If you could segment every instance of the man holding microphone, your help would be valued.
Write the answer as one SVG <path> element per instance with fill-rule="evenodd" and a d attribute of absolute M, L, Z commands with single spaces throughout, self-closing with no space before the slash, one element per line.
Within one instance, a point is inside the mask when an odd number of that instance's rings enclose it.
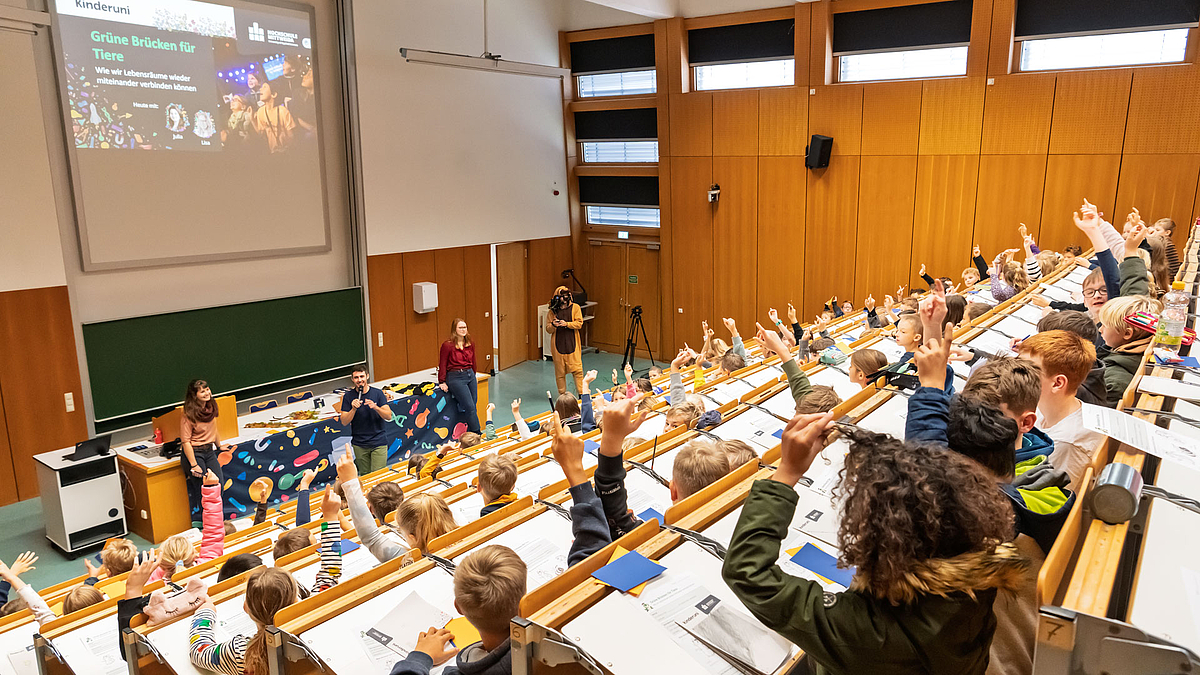
<path fill-rule="evenodd" d="M 355 463 L 360 476 L 384 468 L 387 464 L 387 454 L 388 448 L 384 431 L 384 422 L 392 420 L 393 414 L 387 404 L 386 395 L 379 389 L 368 386 L 369 376 L 366 365 L 359 365 L 352 372 L 353 388 L 344 394 L 341 402 L 340 422 L 351 429 Z"/>

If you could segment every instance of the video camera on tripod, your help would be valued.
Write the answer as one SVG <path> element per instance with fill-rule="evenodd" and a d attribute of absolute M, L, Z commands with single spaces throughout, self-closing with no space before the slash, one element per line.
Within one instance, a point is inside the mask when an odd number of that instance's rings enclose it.
<path fill-rule="evenodd" d="M 639 332 L 645 344 L 652 366 L 656 365 L 653 358 L 652 351 L 642 319 L 643 309 L 641 305 L 636 305 L 630 309 L 630 318 L 629 331 L 626 342 L 622 364 L 622 368 L 633 362 L 637 344 Z"/>

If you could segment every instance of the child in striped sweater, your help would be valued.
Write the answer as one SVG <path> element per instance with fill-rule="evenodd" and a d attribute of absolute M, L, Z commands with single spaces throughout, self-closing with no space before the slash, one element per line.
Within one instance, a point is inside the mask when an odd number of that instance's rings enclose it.
<path fill-rule="evenodd" d="M 219 642 L 215 630 L 217 619 L 214 603 L 209 601 L 196 610 L 191 620 L 189 656 L 193 664 L 200 668 L 227 675 L 264 675 L 268 674 L 267 653 L 264 626 L 272 625 L 276 613 L 299 600 L 299 585 L 289 571 L 272 567 L 263 567 L 253 572 L 247 580 L 244 609 L 259 627 L 254 637 L 235 635 L 223 642 Z M 314 594 L 336 585 L 341 575 L 341 538 L 342 530 L 338 517 L 341 507 L 341 500 L 327 486 L 321 506 L 323 518 L 320 551 L 320 567 L 313 590 Z"/>

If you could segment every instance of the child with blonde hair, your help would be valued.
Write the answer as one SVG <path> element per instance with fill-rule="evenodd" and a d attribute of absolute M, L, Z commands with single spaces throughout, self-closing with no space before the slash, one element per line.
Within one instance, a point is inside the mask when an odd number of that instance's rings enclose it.
<path fill-rule="evenodd" d="M 1131 295 L 1108 300 L 1101 308 L 1099 314 L 1101 336 L 1108 350 L 1099 357 L 1104 365 L 1105 387 L 1109 401 L 1120 401 L 1129 385 L 1153 339 L 1153 334 L 1126 322 L 1126 318 L 1138 312 L 1146 312 L 1156 316 L 1161 310 L 1163 305 L 1157 300 L 1147 296 Z"/>
<path fill-rule="evenodd" d="M 72 589 L 64 598 L 62 607 L 64 615 L 73 613 L 90 606 L 103 602 L 107 599 L 105 595 L 93 586 L 86 584 L 82 584 Z"/>
<path fill-rule="evenodd" d="M 403 502 L 396 511 L 396 523 L 399 533 L 409 548 L 427 551 L 430 542 L 456 528 L 457 524 L 446 501 L 438 495 L 427 493 L 420 493 L 410 497 Z"/>
<path fill-rule="evenodd" d="M 759 456 L 749 444 L 740 440 L 722 440 L 717 442 L 717 447 L 724 451 L 727 457 L 730 469 L 733 470 L 742 466 L 747 463 L 758 461 Z"/>
<path fill-rule="evenodd" d="M 479 465 L 477 476 L 477 490 L 486 502 L 480 513 L 481 518 L 517 500 L 518 496 L 513 490 L 517 481 L 518 467 L 510 454 L 500 455 L 494 453 L 485 456 Z"/>
<path fill-rule="evenodd" d="M 159 548 L 159 567 L 150 578 L 151 582 L 161 579 L 171 580 L 177 569 L 185 568 L 222 556 L 224 549 L 224 538 L 223 511 L 220 486 L 216 475 L 210 470 L 205 474 L 201 490 L 202 522 L 202 539 L 198 556 L 192 543 L 183 535 L 177 534 L 168 538 Z"/>

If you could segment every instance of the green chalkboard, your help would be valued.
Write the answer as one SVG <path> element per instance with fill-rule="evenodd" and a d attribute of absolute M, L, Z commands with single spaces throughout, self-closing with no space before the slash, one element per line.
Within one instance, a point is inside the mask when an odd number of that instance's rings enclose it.
<path fill-rule="evenodd" d="M 82 329 L 95 418 L 97 422 L 176 405 L 182 400 L 189 379 L 205 378 L 215 393 L 224 394 L 340 369 L 366 361 L 365 328 L 361 287 L 232 305 L 83 324 Z"/>

